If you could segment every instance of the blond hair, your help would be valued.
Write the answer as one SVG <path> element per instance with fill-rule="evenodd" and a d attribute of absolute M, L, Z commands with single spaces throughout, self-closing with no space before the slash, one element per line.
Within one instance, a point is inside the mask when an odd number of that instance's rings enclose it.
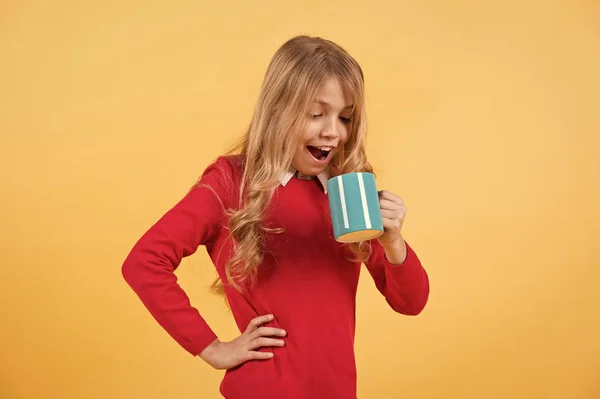
<path fill-rule="evenodd" d="M 239 291 L 242 286 L 251 286 L 256 280 L 258 269 L 263 259 L 265 235 L 281 233 L 283 229 L 268 229 L 262 225 L 266 210 L 282 175 L 290 168 L 294 152 L 301 136 L 309 125 L 307 115 L 318 91 L 328 79 L 337 78 L 344 91 L 352 98 L 354 106 L 350 131 L 347 142 L 329 164 L 329 172 L 331 176 L 357 171 L 374 172 L 365 155 L 366 126 L 364 92 L 364 79 L 361 67 L 345 50 L 333 42 L 319 37 L 297 36 L 284 43 L 274 55 L 267 70 L 252 119 L 246 133 L 228 154 L 242 154 L 245 159 L 238 206 L 229 212 L 229 230 L 235 244 L 233 256 L 226 265 L 227 282 Z M 363 261 L 370 255 L 370 246 L 366 243 L 350 244 L 350 248 L 356 256 L 355 260 Z M 214 292 L 223 293 L 224 288 L 219 278 L 211 286 Z"/>

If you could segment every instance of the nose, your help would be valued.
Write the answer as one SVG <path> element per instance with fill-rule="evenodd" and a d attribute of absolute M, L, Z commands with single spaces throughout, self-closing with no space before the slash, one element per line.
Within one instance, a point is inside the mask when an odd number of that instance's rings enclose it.
<path fill-rule="evenodd" d="M 325 138 L 333 139 L 337 139 L 339 135 L 339 129 L 337 125 L 336 121 L 334 121 L 328 120 L 328 122 L 323 128 L 321 132 L 321 136 Z"/>

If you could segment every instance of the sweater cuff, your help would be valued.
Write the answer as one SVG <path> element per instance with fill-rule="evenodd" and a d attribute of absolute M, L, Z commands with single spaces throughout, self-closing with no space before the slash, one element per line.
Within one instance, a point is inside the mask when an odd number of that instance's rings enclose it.
<path fill-rule="evenodd" d="M 383 258 L 385 267 L 391 269 L 396 270 L 400 269 L 411 268 L 411 266 L 420 265 L 420 263 L 415 253 L 411 247 L 405 241 L 406 253 L 406 257 L 403 263 L 399 264 L 390 263 L 384 250 Z"/>
<path fill-rule="evenodd" d="M 185 349 L 194 356 L 198 356 L 205 348 L 218 338 L 215 333 L 211 329 L 207 333 L 186 345 Z"/>

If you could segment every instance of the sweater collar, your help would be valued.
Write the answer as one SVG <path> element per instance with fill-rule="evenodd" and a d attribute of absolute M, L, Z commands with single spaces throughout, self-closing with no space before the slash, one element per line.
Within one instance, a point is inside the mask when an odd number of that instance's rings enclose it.
<path fill-rule="evenodd" d="M 280 179 L 280 182 L 282 186 L 286 186 L 286 185 L 296 173 L 298 171 L 292 168 L 285 172 Z M 325 194 L 327 194 L 327 182 L 329 178 L 329 175 L 327 171 L 324 171 L 317 175 L 317 178 L 321 184 L 323 188 Z"/>

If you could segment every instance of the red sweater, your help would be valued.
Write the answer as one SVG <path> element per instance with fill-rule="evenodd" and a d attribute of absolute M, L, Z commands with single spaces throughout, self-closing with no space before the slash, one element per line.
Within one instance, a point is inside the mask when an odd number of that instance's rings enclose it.
<path fill-rule="evenodd" d="M 355 317 L 355 299 L 361 264 L 347 260 L 352 254 L 345 246 L 334 240 L 327 196 L 317 180 L 292 179 L 285 187 L 279 186 L 268 209 L 265 221 L 267 227 L 283 227 L 286 233 L 269 235 L 266 242 L 268 249 L 260 269 L 258 281 L 250 293 L 242 294 L 228 287 L 226 292 L 232 312 L 240 332 L 244 331 L 251 319 L 264 314 L 275 314 L 275 321 L 265 325 L 286 329 L 285 346 L 261 349 L 275 352 L 270 360 L 251 361 L 226 372 L 220 388 L 222 394 L 229 399 L 307 399 L 356 399 L 356 370 L 354 353 Z M 200 245 L 205 246 L 221 278 L 226 282 L 224 267 L 232 252 L 232 241 L 229 236 L 224 208 L 234 207 L 237 202 L 242 169 L 242 157 L 221 157 L 206 169 L 199 184 L 147 231 L 135 245 L 123 265 L 122 275 L 161 326 L 189 353 L 196 356 L 217 337 L 178 284 L 174 272 L 183 257 L 193 254 Z M 386 261 L 384 250 L 377 240 L 372 240 L 373 253 L 365 263 L 378 288 L 394 311 L 407 315 L 416 315 L 425 307 L 429 293 L 429 278 L 409 245 L 407 258 L 402 265 L 395 266 Z"/>

